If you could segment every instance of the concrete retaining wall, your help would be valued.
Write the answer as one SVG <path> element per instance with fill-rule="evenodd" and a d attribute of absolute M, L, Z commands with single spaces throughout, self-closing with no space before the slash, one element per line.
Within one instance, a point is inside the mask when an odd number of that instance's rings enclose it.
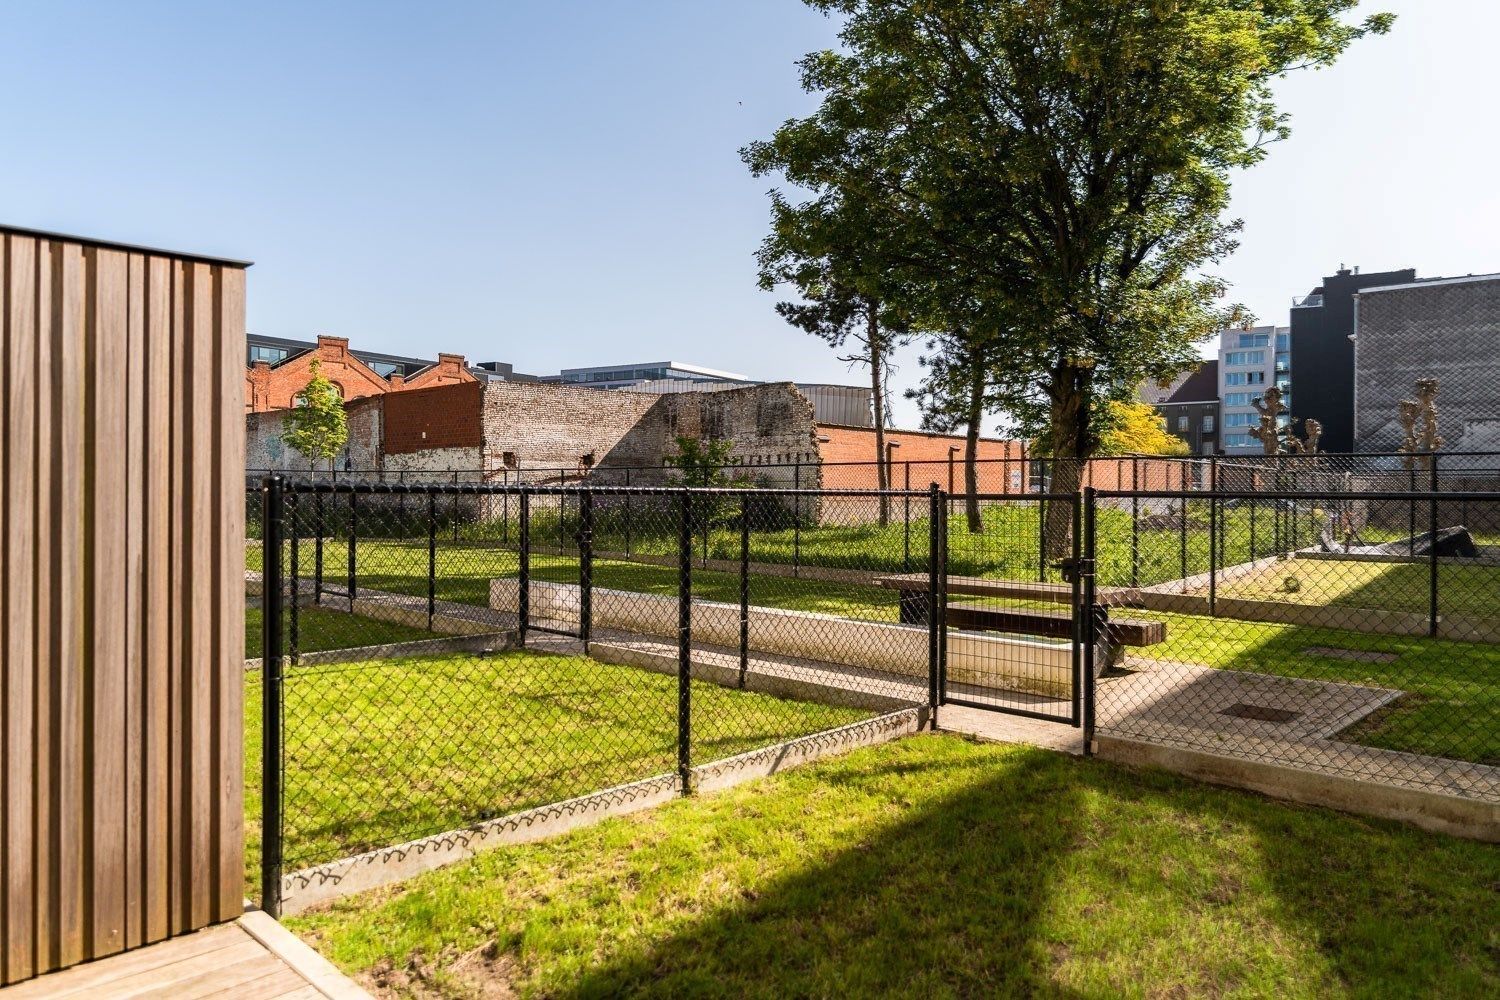
<path fill-rule="evenodd" d="M 749 610 L 749 645 L 755 651 L 925 678 L 928 673 L 928 632 L 926 627 L 857 620 L 830 615 L 753 606 Z M 1066 697 L 1072 695 L 1072 644 L 948 631 L 948 678 L 956 683 Z M 678 597 L 593 588 L 593 627 L 674 638 L 678 631 Z M 581 589 L 576 585 L 531 581 L 530 610 L 534 620 L 562 627 L 577 627 Z M 693 635 L 696 642 L 733 648 L 739 646 L 740 616 L 738 605 L 697 600 L 693 601 Z M 491 580 L 490 603 L 493 609 L 514 614 L 518 610 L 519 582 L 513 578 Z"/>

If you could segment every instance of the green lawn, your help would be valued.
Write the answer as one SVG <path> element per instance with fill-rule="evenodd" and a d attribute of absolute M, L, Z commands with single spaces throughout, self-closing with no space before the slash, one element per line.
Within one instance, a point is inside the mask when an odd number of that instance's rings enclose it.
<path fill-rule="evenodd" d="M 418 628 L 316 607 L 298 608 L 298 647 L 301 652 L 314 652 L 394 643 L 435 638 L 434 634 Z M 260 608 L 246 608 L 245 654 L 248 659 L 262 656 L 262 630 L 264 617 Z M 283 637 L 290 644 L 289 634 Z"/>
<path fill-rule="evenodd" d="M 284 685 L 284 816 L 287 868 L 300 867 L 462 826 L 480 820 L 676 770 L 677 678 L 575 656 L 514 652 L 487 657 L 465 654 L 286 669 Z M 869 717 L 867 711 L 781 699 L 696 681 L 693 686 L 693 763 L 705 763 Z M 258 844 L 260 777 L 260 675 L 251 674 L 246 693 L 247 821 Z"/>
<path fill-rule="evenodd" d="M 1324 606 L 1367 608 L 1425 614 L 1429 612 L 1431 566 L 1425 563 L 1401 563 L 1299 559 L 1278 563 L 1256 574 L 1218 584 L 1219 596 Z M 1442 561 L 1438 567 L 1439 613 L 1500 618 L 1500 567 Z M 1336 612 L 1331 612 L 1330 621 L 1336 620 Z"/>
<path fill-rule="evenodd" d="M 1130 616 L 1167 622 L 1167 642 L 1129 652 L 1133 659 L 1176 661 L 1234 670 L 1387 687 L 1409 692 L 1405 696 L 1342 737 L 1369 746 L 1500 765 L 1500 646 L 1413 637 L 1373 635 L 1358 632 L 1130 610 Z M 1357 662 L 1308 651 L 1316 648 L 1392 653 L 1397 659 L 1386 663 Z"/>
<path fill-rule="evenodd" d="M 497 850 L 398 887 L 346 900 L 287 922 L 347 971 L 384 995 L 598 997 L 982 996 L 1117 997 L 1474 997 L 1500 994 L 1500 853 L 1490 846 L 1210 787 L 1183 779 L 1025 748 L 976 744 L 953 736 L 920 736 L 576 832 L 559 840 Z"/>
<path fill-rule="evenodd" d="M 1132 610 L 1130 617 L 1157 617 L 1169 622 L 1167 644 L 1133 652 L 1137 655 L 1254 672 L 1372 684 L 1408 691 L 1408 696 L 1346 737 L 1372 746 L 1491 763 L 1500 760 L 1500 647 L 1486 644 L 1372 635 L 1345 630 L 1267 624 L 1184 615 L 1158 615 Z M 828 613 L 867 620 L 896 621 L 898 612 L 895 592 L 869 586 L 754 575 L 750 598 L 755 605 Z M 1344 587 L 1338 593 L 1324 589 L 1334 606 L 1393 602 L 1419 585 L 1425 595 L 1426 577 L 1417 582 L 1412 571 L 1427 572 L 1424 566 L 1300 560 L 1274 567 L 1263 579 L 1290 572 L 1319 573 Z M 486 605 L 489 579 L 516 573 L 516 553 L 500 545 L 480 542 L 447 543 L 438 550 L 438 598 Z M 361 585 L 421 596 L 426 595 L 426 544 L 384 541 L 361 543 L 358 550 Z M 1500 605 L 1496 570 L 1446 565 L 1440 584 L 1444 611 L 1477 613 Z M 675 595 L 678 582 L 676 568 L 612 560 L 596 560 L 593 579 L 598 587 Z M 694 593 L 703 600 L 737 601 L 739 581 L 733 574 L 694 571 Z M 536 579 L 575 583 L 578 561 L 570 557 L 537 555 L 532 570 Z M 1396 653 L 1400 658 L 1388 664 L 1362 663 L 1306 654 L 1305 649 L 1317 646 Z M 1220 593 L 1253 595 L 1255 576 L 1237 592 L 1235 583 L 1225 584 Z M 340 543 L 328 543 L 328 552 L 343 561 L 346 552 Z"/>

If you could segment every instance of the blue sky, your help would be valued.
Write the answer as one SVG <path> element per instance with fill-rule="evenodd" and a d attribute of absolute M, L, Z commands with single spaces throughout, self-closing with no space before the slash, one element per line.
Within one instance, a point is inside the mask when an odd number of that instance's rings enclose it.
<path fill-rule="evenodd" d="M 540 373 L 581 364 L 677 359 L 769 378 L 863 382 L 819 342 L 784 326 L 755 284 L 753 253 L 767 225 L 766 182 L 746 175 L 737 149 L 813 105 L 796 87 L 794 59 L 833 42 L 835 27 L 794 0 L 510 0 L 504 3 L 81 3 L 9 1 L 0 16 L 0 222 L 251 259 L 249 327 L 277 336 L 346 335 L 359 346 L 425 356 L 446 349 Z M 1492 110 L 1500 74 L 1491 46 L 1500 33 L 1500 6 L 1485 0 L 1390 0 L 1369 6 L 1402 15 L 1392 36 L 1362 43 L 1331 71 L 1301 74 L 1280 87 L 1297 133 L 1262 166 L 1236 179 L 1234 212 L 1247 220 L 1242 249 L 1220 270 L 1264 321 L 1286 322 L 1288 302 L 1342 262 L 1372 270 L 1414 266 L 1424 275 L 1500 271 L 1500 136 Z M 898 389 L 917 378 L 916 357 L 907 353 L 896 379 Z M 915 409 L 899 404 L 900 423 L 915 424 Z"/>

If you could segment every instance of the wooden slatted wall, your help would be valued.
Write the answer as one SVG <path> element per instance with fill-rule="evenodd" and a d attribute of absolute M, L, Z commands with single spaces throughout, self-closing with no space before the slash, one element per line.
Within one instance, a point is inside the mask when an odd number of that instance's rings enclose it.
<path fill-rule="evenodd" d="M 243 900 L 243 468 L 244 266 L 0 229 L 0 377 L 4 386 L 0 428 L 0 500 L 4 528 L 0 543 L 0 757 L 0 985 L 179 934 L 238 914 Z"/>

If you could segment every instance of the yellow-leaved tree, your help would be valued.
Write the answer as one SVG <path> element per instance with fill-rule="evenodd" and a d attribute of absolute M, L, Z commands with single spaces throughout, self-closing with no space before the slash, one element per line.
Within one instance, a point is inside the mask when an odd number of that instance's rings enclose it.
<path fill-rule="evenodd" d="M 1099 449 L 1100 455 L 1115 455 L 1134 454 L 1180 456 L 1190 454 L 1187 443 L 1167 431 L 1166 419 L 1149 404 L 1141 401 L 1111 401 L 1107 404 L 1107 415 Z"/>

